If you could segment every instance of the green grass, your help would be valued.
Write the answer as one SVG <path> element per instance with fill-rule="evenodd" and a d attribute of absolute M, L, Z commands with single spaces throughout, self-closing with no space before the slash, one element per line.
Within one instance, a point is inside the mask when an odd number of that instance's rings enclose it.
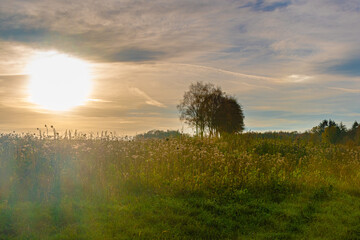
<path fill-rule="evenodd" d="M 58 140 L 54 141 L 4 136 L 0 138 L 0 239 L 360 239 L 360 148 L 340 145 L 320 145 L 288 139 L 260 139 L 251 135 L 231 136 L 220 139 L 202 139 L 186 137 L 164 140 L 126 141 Z"/>
<path fill-rule="evenodd" d="M 58 206 L 28 203 L 18 203 L 12 206 L 2 204 L 0 210 L 0 239 L 360 239 L 360 200 L 358 196 L 331 191 L 326 193 L 326 198 L 322 191 L 330 191 L 321 189 L 310 194 L 305 192 L 289 195 L 280 202 L 274 202 L 269 195 L 253 195 L 244 191 L 238 193 L 232 196 L 213 198 L 198 196 L 184 196 L 172 197 L 153 194 L 127 195 L 113 202 L 98 202 L 76 201 L 65 199 Z"/>

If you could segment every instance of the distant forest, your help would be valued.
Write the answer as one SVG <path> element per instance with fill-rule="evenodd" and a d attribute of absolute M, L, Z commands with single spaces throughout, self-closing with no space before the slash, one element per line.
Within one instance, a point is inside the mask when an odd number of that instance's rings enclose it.
<path fill-rule="evenodd" d="M 356 121 L 353 123 L 351 128 L 347 128 L 342 122 L 338 124 L 334 121 L 330 119 L 321 121 L 318 125 L 307 131 L 302 133 L 296 131 L 290 132 L 286 132 L 282 131 L 278 132 L 271 132 L 271 131 L 262 133 L 258 132 L 251 132 L 241 133 L 243 134 L 262 139 L 282 139 L 303 140 L 315 143 L 336 144 L 356 145 L 360 145 L 360 124 Z M 135 139 L 164 139 L 172 137 L 178 137 L 182 135 L 179 131 L 169 130 L 165 131 L 161 130 L 152 130 L 145 133 L 136 135 Z"/>
<path fill-rule="evenodd" d="M 181 136 L 181 133 L 179 131 L 169 130 L 165 131 L 161 130 L 151 130 L 147 132 L 142 134 L 137 134 L 135 137 L 135 139 L 163 139 L 173 137 L 177 137 Z"/>
<path fill-rule="evenodd" d="M 345 144 L 356 145 L 360 145 L 360 127 L 357 121 L 355 121 L 349 130 L 342 122 L 338 125 L 335 121 L 331 120 L 324 120 L 317 126 L 312 128 L 310 132 L 310 136 L 312 141 L 317 142 L 321 141 L 327 143 L 336 144 L 340 143 Z"/>

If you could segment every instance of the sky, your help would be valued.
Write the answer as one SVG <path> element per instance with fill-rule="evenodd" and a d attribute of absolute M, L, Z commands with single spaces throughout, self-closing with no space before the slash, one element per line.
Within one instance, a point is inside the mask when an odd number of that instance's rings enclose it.
<path fill-rule="evenodd" d="M 304 131 L 318 124 L 321 120 L 330 118 L 338 122 L 343 121 L 349 128 L 355 120 L 360 121 L 360 0 L 352 0 L 172 0 L 108 0 L 104 1 L 84 0 L 80 1 L 62 0 L 0 0 L 0 131 L 29 131 L 45 125 L 53 125 L 60 129 L 80 129 L 84 131 L 112 130 L 120 134 L 133 134 L 155 129 L 175 129 L 190 131 L 186 125 L 179 120 L 179 114 L 176 108 L 190 84 L 198 81 L 209 82 L 221 87 L 223 91 L 236 98 L 244 109 L 246 131 Z M 29 74 L 26 68 L 33 57 L 50 51 L 80 59 L 91 66 L 92 87 L 86 102 L 67 111 L 54 111 L 44 109 L 29 100 Z M 61 94 L 66 98 L 71 90 L 60 90 L 51 86 L 41 91 Z"/>

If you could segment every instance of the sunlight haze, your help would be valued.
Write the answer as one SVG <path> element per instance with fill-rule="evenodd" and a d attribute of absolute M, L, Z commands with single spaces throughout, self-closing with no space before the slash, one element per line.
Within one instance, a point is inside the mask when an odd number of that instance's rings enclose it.
<path fill-rule="evenodd" d="M 30 61 L 27 68 L 30 77 L 29 87 L 30 101 L 48 110 L 61 111 L 68 110 L 76 106 L 83 104 L 89 95 L 91 87 L 91 79 L 89 67 L 85 62 L 56 52 L 47 52 L 43 53 L 40 53 Z"/>

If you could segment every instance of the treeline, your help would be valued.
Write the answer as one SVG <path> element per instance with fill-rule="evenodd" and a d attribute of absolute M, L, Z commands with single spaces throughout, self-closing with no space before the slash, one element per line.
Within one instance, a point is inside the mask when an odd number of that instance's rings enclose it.
<path fill-rule="evenodd" d="M 317 126 L 313 127 L 311 131 L 310 130 L 311 136 L 311 140 L 315 142 L 323 142 L 333 144 L 349 144 L 360 145 L 360 127 L 358 122 L 356 120 L 353 124 L 352 127 L 348 129 L 342 122 L 338 125 L 335 121 L 331 120 L 324 120 Z"/>
<path fill-rule="evenodd" d="M 177 130 L 169 130 L 165 131 L 161 130 L 151 130 L 145 133 L 135 135 L 135 139 L 164 139 L 172 137 L 177 137 L 181 136 L 181 133 Z"/>
<path fill-rule="evenodd" d="M 292 132 L 266 132 L 262 133 L 258 132 L 249 132 L 245 133 L 253 138 L 262 139 L 280 139 L 294 141 L 299 141 L 312 142 L 318 144 L 322 143 L 329 144 L 344 144 L 354 146 L 360 146 L 360 124 L 356 121 L 352 124 L 351 128 L 347 128 L 343 123 L 337 123 L 331 119 L 329 120 L 324 120 L 310 130 L 300 133 L 296 131 Z"/>
<path fill-rule="evenodd" d="M 324 120 L 310 130 L 306 131 L 302 133 L 296 131 L 290 132 L 281 131 L 279 132 L 247 132 L 243 134 L 251 138 L 262 139 L 277 139 L 293 141 L 303 141 L 316 143 L 335 144 L 343 144 L 355 146 L 356 145 L 360 146 L 360 124 L 356 121 L 352 124 L 351 128 L 347 128 L 342 122 L 338 124 L 334 121 L 330 119 L 331 120 Z M 162 130 L 152 130 L 145 133 L 135 135 L 135 139 L 164 139 L 174 137 L 178 137 L 182 135 L 179 131 L 169 130 L 164 131 Z M 233 134 L 228 134 L 225 136 L 230 136 Z"/>

